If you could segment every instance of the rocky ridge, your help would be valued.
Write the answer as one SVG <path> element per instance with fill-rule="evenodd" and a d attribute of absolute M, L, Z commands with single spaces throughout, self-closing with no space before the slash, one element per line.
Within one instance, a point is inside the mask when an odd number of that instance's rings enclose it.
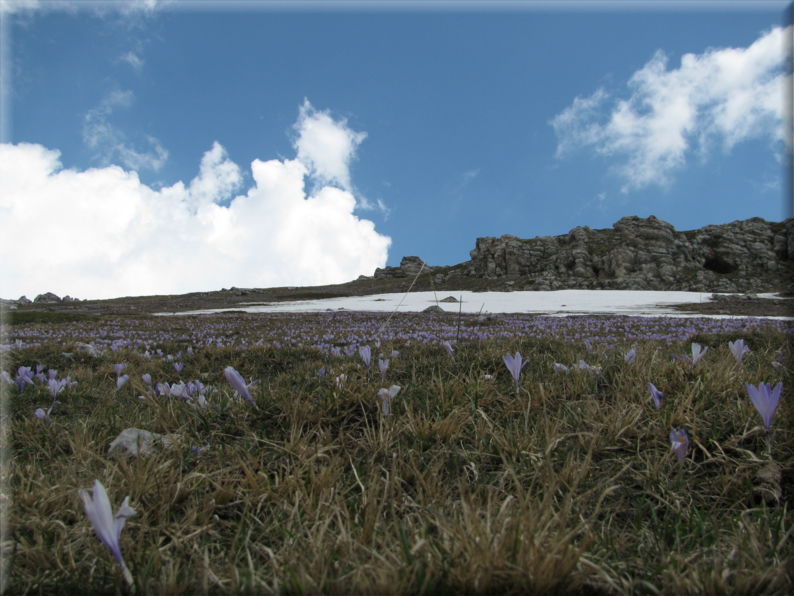
<path fill-rule="evenodd" d="M 758 217 L 721 225 L 710 225 L 698 230 L 679 232 L 670 224 L 652 216 L 645 219 L 632 215 L 621 219 L 611 229 L 593 230 L 586 226 L 575 228 L 565 235 L 523 239 L 509 235 L 478 238 L 470 260 L 462 265 L 464 276 L 515 282 L 510 286 L 526 290 L 599 289 L 719 292 L 769 292 L 784 289 L 789 293 L 794 292 L 791 276 L 794 268 L 794 219 L 770 223 Z M 448 279 L 443 274 L 434 280 L 441 284 Z"/>

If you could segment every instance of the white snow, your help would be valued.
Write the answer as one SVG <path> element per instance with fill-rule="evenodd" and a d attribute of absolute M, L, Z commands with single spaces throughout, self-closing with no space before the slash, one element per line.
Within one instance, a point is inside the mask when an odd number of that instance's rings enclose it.
<path fill-rule="evenodd" d="M 419 292 L 407 294 L 385 294 L 355 297 L 270 303 L 245 303 L 229 308 L 191 311 L 172 314 L 205 314 L 234 310 L 254 313 L 263 312 L 315 312 L 344 310 L 351 311 L 392 312 L 420 312 L 428 307 L 436 304 L 446 311 L 456 313 L 460 310 L 464 313 L 527 313 L 563 316 L 577 314 L 615 314 L 639 316 L 664 316 L 687 317 L 707 315 L 681 313 L 671 309 L 672 305 L 710 301 L 711 293 L 672 291 L 567 290 L 553 291 L 475 292 L 468 291 L 442 292 Z M 439 301 L 451 296 L 463 303 L 443 303 Z M 774 298 L 775 294 L 758 294 L 759 298 Z M 710 315 L 724 319 L 728 315 Z M 790 319 L 792 317 L 765 317 L 769 318 Z"/>

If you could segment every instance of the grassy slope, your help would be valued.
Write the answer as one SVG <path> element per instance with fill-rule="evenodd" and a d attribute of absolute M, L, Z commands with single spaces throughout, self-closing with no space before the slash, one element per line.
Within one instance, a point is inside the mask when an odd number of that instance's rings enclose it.
<path fill-rule="evenodd" d="M 3 471 L 10 477 L 14 504 L 12 593 L 117 593 L 126 590 L 119 569 L 88 523 L 76 490 L 102 480 L 116 509 L 127 494 L 138 514 L 122 532 L 122 550 L 140 593 L 587 593 L 792 593 L 794 581 L 791 507 L 794 502 L 794 413 L 789 372 L 770 366 L 777 348 L 791 365 L 790 341 L 780 334 L 758 332 L 693 338 L 711 349 L 697 369 L 672 362 L 671 353 L 689 352 L 689 343 L 639 342 L 637 363 L 626 365 L 619 351 L 551 338 L 500 339 L 496 328 L 493 339 L 456 346 L 454 361 L 436 345 L 385 339 L 380 351 L 400 350 L 385 376 L 358 366 L 360 357 L 332 358 L 306 348 L 202 348 L 184 361 L 181 375 L 166 361 L 123 349 L 104 358 L 62 354 L 75 349 L 50 342 L 10 354 L 4 370 L 40 363 L 78 381 L 53 410 L 50 425 L 36 420 L 31 412 L 52 400 L 42 386 L 8 390 L 2 442 L 15 456 Z M 743 383 L 786 381 L 774 425 L 774 459 L 782 466 L 779 500 L 756 477 L 769 461 L 759 417 L 748 398 Z M 145 459 L 117 459 L 106 454 L 108 443 L 127 426 L 183 436 L 177 448 Z M 146 390 L 139 377 L 147 371 L 157 381 L 199 379 L 217 389 L 208 412 L 195 412 L 177 399 L 136 399 Z M 303 335 L 317 317 L 293 317 L 289 334 L 272 326 L 278 318 L 226 316 L 215 319 L 227 338 L 244 333 L 285 341 Z M 194 320 L 114 319 L 99 321 L 99 328 L 123 330 L 158 325 L 175 339 L 189 333 Z M 233 399 L 221 373 L 227 365 L 263 382 L 253 394 L 260 410 Z M 693 444 L 682 468 L 677 465 L 667 437 L 672 426 L 685 426 Z M 551 364 L 581 360 L 604 367 L 599 379 L 587 373 L 553 374 Z M 519 393 L 501 358 L 518 350 L 530 361 L 521 374 Z M 387 418 L 379 411 L 377 390 L 394 384 L 402 387 Z M 45 324 L 52 337 L 69 337 L 78 324 L 85 334 L 95 322 Z M 741 336 L 753 350 L 739 367 L 726 345 Z M 116 392 L 115 362 L 127 362 L 131 382 Z M 650 380 L 667 396 L 660 411 L 654 408 L 645 384 Z M 186 349 L 187 340 L 153 341 L 167 354 Z M 343 388 L 336 387 L 332 375 L 317 376 L 321 365 L 349 377 Z M 209 451 L 195 456 L 189 447 L 209 441 Z M 416 331 L 416 319 L 405 317 L 394 323 Z"/>

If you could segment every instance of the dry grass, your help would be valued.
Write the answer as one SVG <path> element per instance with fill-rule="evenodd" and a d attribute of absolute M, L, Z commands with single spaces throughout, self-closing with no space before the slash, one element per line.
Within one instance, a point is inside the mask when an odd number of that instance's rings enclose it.
<path fill-rule="evenodd" d="M 181 376 L 166 359 L 147 361 L 140 352 L 123 349 L 107 358 L 63 357 L 72 347 L 49 343 L 8 354 L 4 371 L 42 363 L 79 382 L 61 396 L 48 424 L 34 418 L 33 411 L 52 401 L 44 387 L 4 388 L 3 446 L 14 456 L 3 464 L 12 498 L 8 594 L 127 593 L 120 569 L 87 520 L 77 491 L 102 481 L 116 509 L 127 494 L 138 515 L 127 522 L 120 541 L 139 594 L 488 593 L 790 594 L 794 589 L 792 510 L 794 503 L 794 418 L 790 373 L 770 365 L 781 347 L 788 367 L 792 363 L 789 335 L 755 331 L 739 336 L 698 336 L 711 350 L 696 368 L 672 361 L 671 354 L 689 352 L 689 343 L 639 342 L 636 365 L 625 364 L 619 349 L 587 351 L 583 345 L 552 339 L 490 339 L 456 346 L 454 362 L 438 345 L 385 341 L 379 351 L 399 350 L 383 380 L 376 368 L 359 368 L 360 357 L 331 358 L 308 348 L 203 348 L 185 357 Z M 762 424 L 743 385 L 783 380 L 784 387 L 774 424 L 772 457 L 783 470 L 778 487 L 760 483 L 756 475 L 770 460 Z M 208 396 L 210 410 L 196 413 L 181 400 L 151 399 L 141 403 L 142 373 L 150 373 L 155 382 L 198 379 L 218 390 Z M 128 426 L 183 437 L 176 448 L 133 460 L 107 456 L 107 445 Z M 228 365 L 262 382 L 252 394 L 260 410 L 233 398 L 221 372 Z M 672 426 L 686 427 L 692 444 L 683 467 L 679 467 L 667 436 Z M 518 349 L 527 358 L 518 393 L 501 357 Z M 587 373 L 554 374 L 553 362 L 569 364 L 582 360 L 603 366 L 599 379 Z M 394 383 L 402 387 L 388 417 L 380 413 L 377 391 Z M 739 367 L 727 347 L 728 341 L 743 336 L 753 350 Z M 115 362 L 126 362 L 131 381 L 116 392 Z M 666 395 L 661 410 L 655 410 L 645 383 L 651 381 Z M 316 376 L 322 365 L 349 377 L 343 389 L 335 387 L 333 375 Z M 186 349 L 189 343 L 171 339 L 159 344 L 167 354 Z M 204 440 L 211 448 L 197 456 L 190 449 Z"/>

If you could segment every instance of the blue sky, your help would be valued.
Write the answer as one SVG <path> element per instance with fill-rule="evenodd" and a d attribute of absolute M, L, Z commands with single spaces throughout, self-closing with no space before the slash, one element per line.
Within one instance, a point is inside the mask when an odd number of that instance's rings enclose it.
<path fill-rule="evenodd" d="M 251 2 L 236 10 L 217 3 L 47 3 L 28 1 L 4 4 L 4 120 L 0 172 L 1 296 L 11 298 L 48 291 L 86 298 L 344 282 L 413 254 L 436 266 L 466 261 L 477 237 L 510 234 L 525 238 L 562 234 L 579 225 L 605 229 L 625 215 L 656 216 L 683 230 L 758 216 L 778 222 L 788 215 L 781 199 L 783 139 L 782 63 L 784 2 L 678 4 L 674 10 L 647 3 L 501 4 L 499 9 L 459 2 L 415 4 L 411 10 L 394 3 L 308 5 Z"/>

